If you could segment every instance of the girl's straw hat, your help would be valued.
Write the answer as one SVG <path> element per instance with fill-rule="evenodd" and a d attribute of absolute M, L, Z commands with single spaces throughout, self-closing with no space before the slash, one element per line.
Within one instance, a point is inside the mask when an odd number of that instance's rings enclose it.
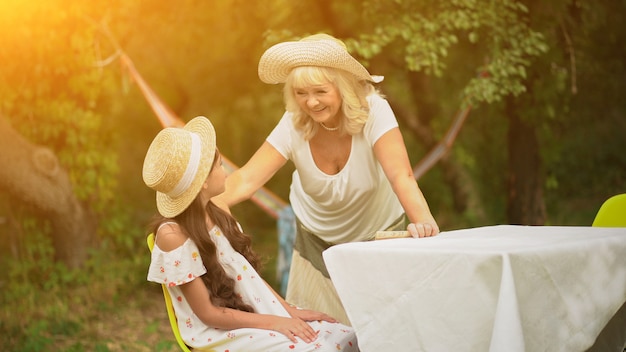
<path fill-rule="evenodd" d="M 260 59 L 258 70 L 259 77 L 263 82 L 272 84 L 285 83 L 286 79 L 293 68 L 303 66 L 312 66 L 327 67 L 345 70 L 355 75 L 357 78 L 377 83 L 383 80 L 383 76 L 372 76 L 363 65 L 349 54 L 345 45 L 343 42 L 327 34 L 318 34 L 306 37 L 298 41 L 284 42 L 275 45 L 266 50 Z"/>
<path fill-rule="evenodd" d="M 146 185 L 156 191 L 156 202 L 159 213 L 165 217 L 174 217 L 181 213 L 188 207 L 198 194 L 212 167 L 216 149 L 216 137 L 214 127 L 206 117 L 199 116 L 188 122 L 183 128 L 169 127 L 160 131 L 152 142 L 147 152 L 143 166 L 143 179 Z"/>

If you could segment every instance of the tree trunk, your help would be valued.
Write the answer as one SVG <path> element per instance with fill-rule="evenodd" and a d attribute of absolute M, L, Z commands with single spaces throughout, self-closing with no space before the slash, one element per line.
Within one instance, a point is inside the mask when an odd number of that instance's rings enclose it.
<path fill-rule="evenodd" d="M 508 133 L 508 166 L 507 187 L 508 191 L 507 204 L 507 219 L 510 224 L 529 225 L 544 225 L 546 218 L 546 212 L 543 194 L 543 188 L 544 180 L 538 139 L 535 128 L 528 122 L 523 120 L 519 113 L 523 109 L 515 104 L 515 98 L 506 98 L 506 111 L 509 122 Z"/>
<path fill-rule="evenodd" d="M 94 219 L 75 197 L 68 174 L 60 165 L 56 156 L 50 149 L 32 144 L 13 129 L 5 118 L 0 117 L 0 166 L 0 190 L 32 209 L 39 216 L 50 221 L 52 241 L 55 252 L 55 259 L 61 261 L 71 268 L 77 268 L 87 259 L 88 248 L 95 238 L 96 228 Z"/>
<path fill-rule="evenodd" d="M 430 94 L 430 89 L 427 82 L 428 76 L 422 73 L 412 72 L 408 74 L 408 83 L 413 94 L 413 99 L 418 107 L 418 113 L 413 113 L 405 106 L 398 103 L 391 97 L 387 97 L 397 116 L 426 148 L 430 150 L 437 146 L 438 141 L 434 139 L 435 134 L 432 128 L 431 121 L 434 116 L 440 115 L 437 99 Z M 475 189 L 472 181 L 463 167 L 447 156 L 439 160 L 439 165 L 442 171 L 445 183 L 450 187 L 454 209 L 459 213 L 463 213 L 470 207 L 477 217 L 484 219 L 484 213 L 480 204 L 479 198 Z"/>

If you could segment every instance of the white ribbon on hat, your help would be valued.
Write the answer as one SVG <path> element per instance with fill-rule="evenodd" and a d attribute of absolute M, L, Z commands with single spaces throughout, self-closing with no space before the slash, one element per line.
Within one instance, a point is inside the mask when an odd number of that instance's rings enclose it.
<path fill-rule="evenodd" d="M 176 186 L 169 192 L 166 194 L 171 198 L 175 198 L 179 196 L 186 191 L 193 181 L 194 180 L 200 164 L 201 154 L 201 144 L 200 137 L 196 134 L 190 132 L 192 144 L 191 145 L 191 154 L 185 171 L 182 177 Z"/>

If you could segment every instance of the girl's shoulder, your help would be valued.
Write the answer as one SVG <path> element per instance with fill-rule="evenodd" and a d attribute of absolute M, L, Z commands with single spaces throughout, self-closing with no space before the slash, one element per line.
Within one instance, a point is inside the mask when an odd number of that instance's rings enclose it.
<path fill-rule="evenodd" d="M 165 222 L 159 226 L 155 235 L 155 241 L 157 245 L 161 250 L 166 251 L 171 251 L 181 246 L 188 240 L 188 236 L 184 232 L 178 223 L 171 221 Z"/>

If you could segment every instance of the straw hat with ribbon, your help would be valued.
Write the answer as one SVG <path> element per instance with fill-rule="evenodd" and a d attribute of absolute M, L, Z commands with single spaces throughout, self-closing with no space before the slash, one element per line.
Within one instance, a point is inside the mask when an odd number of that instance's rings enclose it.
<path fill-rule="evenodd" d="M 343 42 L 327 34 L 318 34 L 306 37 L 298 41 L 292 41 L 280 43 L 273 46 L 266 50 L 260 59 L 258 70 L 259 77 L 263 82 L 271 84 L 284 83 L 293 68 L 304 66 L 314 66 L 335 68 L 347 71 L 355 75 L 357 78 L 377 83 L 383 80 L 383 76 L 372 76 L 362 64 L 349 54 L 345 45 Z"/>
<path fill-rule="evenodd" d="M 216 149 L 216 136 L 214 128 L 210 121 L 205 117 L 199 116 L 188 122 L 183 128 L 169 127 L 160 131 L 152 142 L 147 152 L 143 166 L 143 179 L 146 185 L 156 191 L 156 202 L 159 213 L 165 217 L 174 217 L 181 213 L 188 207 L 198 194 L 212 167 Z"/>

